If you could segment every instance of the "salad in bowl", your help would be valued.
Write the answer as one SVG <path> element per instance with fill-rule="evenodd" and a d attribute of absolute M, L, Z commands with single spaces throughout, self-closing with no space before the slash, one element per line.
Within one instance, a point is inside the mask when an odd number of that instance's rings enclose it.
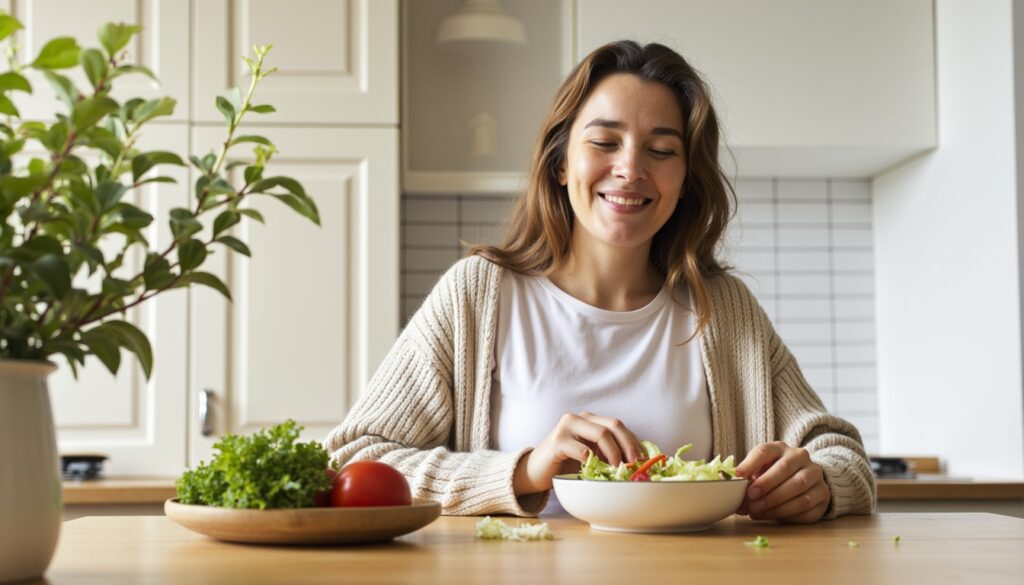
<path fill-rule="evenodd" d="M 568 513 L 591 524 L 594 529 L 628 532 L 687 532 L 703 530 L 736 511 L 742 502 L 747 483 L 746 478 L 736 478 L 734 457 L 730 455 L 723 460 L 717 456 L 712 461 L 683 459 L 683 455 L 693 448 L 691 444 L 680 447 L 671 458 L 650 441 L 643 441 L 647 457 L 644 461 L 614 465 L 604 462 L 592 452 L 578 474 L 559 475 L 554 478 L 555 495 Z"/>

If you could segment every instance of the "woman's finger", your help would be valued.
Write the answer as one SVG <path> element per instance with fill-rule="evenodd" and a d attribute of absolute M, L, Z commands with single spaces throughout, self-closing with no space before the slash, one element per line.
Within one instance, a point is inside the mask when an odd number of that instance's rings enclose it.
<path fill-rule="evenodd" d="M 779 455 L 766 471 L 751 483 L 747 491 L 748 495 L 752 501 L 760 499 L 780 485 L 810 463 L 809 453 L 803 448 L 790 448 L 781 443 L 770 443 L 765 446 L 765 450 Z"/>
<path fill-rule="evenodd" d="M 750 503 L 750 510 L 755 513 L 763 513 L 792 500 L 804 494 L 823 481 L 823 475 L 819 466 L 810 465 L 799 470 L 780 485 Z"/>
<path fill-rule="evenodd" d="M 750 517 L 757 520 L 766 520 L 794 518 L 799 518 L 823 506 L 827 507 L 830 494 L 826 485 L 823 482 L 815 485 L 809 490 L 770 509 L 760 512 L 753 512 Z"/>
<path fill-rule="evenodd" d="M 574 417 L 569 419 L 565 430 L 576 440 L 582 439 L 596 445 L 603 457 L 609 464 L 618 466 L 623 460 L 623 453 L 612 431 L 608 428 L 580 417 Z"/>
<path fill-rule="evenodd" d="M 747 488 L 747 498 L 752 501 L 762 497 L 760 496 L 768 490 L 764 490 L 760 481 L 764 474 L 784 453 L 782 445 L 778 443 L 763 443 L 751 450 L 744 459 L 736 468 L 736 476 L 750 479 Z"/>
<path fill-rule="evenodd" d="M 777 520 L 782 523 L 791 524 L 808 524 L 816 522 L 822 518 L 827 510 L 829 504 L 828 500 L 807 512 L 793 517 L 781 518 Z"/>
<path fill-rule="evenodd" d="M 620 419 L 596 415 L 589 412 L 583 412 L 579 416 L 584 419 L 604 427 L 610 430 L 624 455 L 627 463 L 645 458 L 645 452 L 639 439 Z"/>

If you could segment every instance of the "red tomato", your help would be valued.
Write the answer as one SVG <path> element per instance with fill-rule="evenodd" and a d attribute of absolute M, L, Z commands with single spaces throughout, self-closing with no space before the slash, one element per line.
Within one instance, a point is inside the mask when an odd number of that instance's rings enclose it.
<path fill-rule="evenodd" d="M 389 465 L 376 461 L 355 461 L 344 466 L 335 477 L 331 493 L 331 507 L 389 506 L 408 505 L 412 503 L 411 492 L 408 482 L 402 474 Z"/>
<path fill-rule="evenodd" d="M 314 496 L 314 502 L 317 507 L 327 507 L 331 505 L 331 489 L 320 492 L 317 492 Z M 333 481 L 337 473 L 333 468 L 326 468 L 326 476 L 332 481 L 332 488 L 333 486 Z"/>

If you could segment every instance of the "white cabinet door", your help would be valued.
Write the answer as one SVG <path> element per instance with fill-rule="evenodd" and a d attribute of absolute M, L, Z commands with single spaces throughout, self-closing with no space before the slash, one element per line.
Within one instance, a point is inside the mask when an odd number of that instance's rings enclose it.
<path fill-rule="evenodd" d="M 135 63 L 150 68 L 159 80 L 159 85 L 142 74 L 124 75 L 115 80 L 112 97 L 119 100 L 129 97 L 154 98 L 164 96 L 174 97 L 178 103 L 173 116 L 160 118 L 165 121 L 186 121 L 189 117 L 188 90 L 190 5 L 184 1 L 134 0 L 109 0 L 85 2 L 78 0 L 7 0 L 0 5 L 22 22 L 25 28 L 16 36 L 22 62 L 30 62 L 48 41 L 59 36 L 73 36 L 83 48 L 101 48 L 96 32 L 106 22 L 122 22 L 141 26 L 142 30 L 125 49 L 124 63 Z M 55 96 L 50 84 L 40 75 L 30 70 L 28 74 L 34 90 L 33 97 L 14 91 L 14 100 L 24 119 L 53 119 L 56 112 L 64 113 L 67 109 Z M 70 76 L 81 92 L 87 90 L 88 80 L 77 70 Z"/>
<path fill-rule="evenodd" d="M 398 0 L 203 0 L 194 2 L 194 71 L 195 119 L 200 122 L 221 122 L 224 117 L 215 109 L 215 97 L 236 86 L 247 89 L 250 77 L 248 69 L 240 56 L 251 56 L 253 45 L 274 44 L 266 63 L 279 71 L 260 83 L 258 103 L 273 103 L 278 113 L 249 121 L 253 123 L 372 124 L 398 124 Z"/>
<path fill-rule="evenodd" d="M 202 268 L 222 276 L 234 295 L 232 304 L 212 289 L 200 288 L 193 290 L 190 394 L 194 399 L 204 390 L 212 391 L 213 435 L 202 436 L 197 399 L 190 400 L 190 459 L 193 464 L 210 456 L 212 443 L 226 432 L 246 434 L 291 418 L 306 427 L 305 437 L 322 439 L 341 419 L 398 334 L 399 265 L 398 238 L 399 211 L 397 129 L 274 128 L 261 130 L 279 149 L 263 176 L 286 175 L 298 179 L 318 205 L 322 225 L 318 227 L 269 196 L 253 196 L 248 202 L 265 216 L 265 226 L 247 219 L 233 228 L 234 234 L 251 247 L 252 259 L 224 249 L 208 259 Z M 197 128 L 194 134 L 194 152 L 200 156 L 224 141 L 223 129 Z M 250 154 L 240 146 L 234 154 Z"/>
<path fill-rule="evenodd" d="M 188 292 L 183 288 L 160 294 L 128 311 L 127 319 L 147 333 L 155 355 L 152 376 L 147 382 L 133 354 L 122 351 L 122 365 L 115 377 L 94 357 L 90 356 L 76 381 L 62 356 L 54 356 L 60 369 L 49 378 L 60 452 L 101 452 L 111 456 L 103 470 L 109 475 L 170 475 L 179 473 L 186 464 L 185 418 L 186 414 Z M 126 200 L 152 214 L 156 218 L 145 233 L 152 249 L 163 250 L 171 240 L 168 220 L 170 208 L 187 206 L 189 174 L 183 167 L 161 166 L 152 172 L 175 178 L 178 184 L 150 183 L 126 195 Z M 187 124 L 154 126 L 146 130 L 139 144 L 141 150 L 167 150 L 185 154 L 189 145 Z M 120 276 L 129 277 L 141 272 L 144 256 L 136 245 L 135 253 L 128 256 Z M 97 290 L 100 285 L 80 275 L 75 284 Z M 108 241 L 103 251 L 112 253 L 120 248 L 110 248 Z"/>
<path fill-rule="evenodd" d="M 869 176 L 937 145 L 933 0 L 862 0 L 853 2 L 802 0 L 717 0 L 652 0 L 626 3 L 619 0 L 585 0 L 577 3 L 577 55 L 581 58 L 605 42 L 623 39 L 663 43 L 676 50 L 705 75 L 712 87 L 714 104 L 724 124 L 723 140 L 737 153 L 741 175 L 814 177 Z"/>

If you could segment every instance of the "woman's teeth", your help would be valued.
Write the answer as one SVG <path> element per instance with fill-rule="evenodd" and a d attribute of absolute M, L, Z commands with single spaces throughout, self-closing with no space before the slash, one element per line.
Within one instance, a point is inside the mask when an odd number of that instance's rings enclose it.
<path fill-rule="evenodd" d="M 603 197 L 610 202 L 622 205 L 635 206 L 640 206 L 650 201 L 649 199 L 643 198 L 624 198 L 613 195 L 606 194 L 602 194 Z"/>

